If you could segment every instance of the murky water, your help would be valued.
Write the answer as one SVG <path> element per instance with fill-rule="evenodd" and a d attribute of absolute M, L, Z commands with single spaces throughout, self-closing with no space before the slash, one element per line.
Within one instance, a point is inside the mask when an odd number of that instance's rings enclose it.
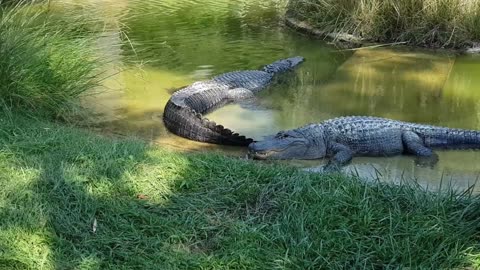
<path fill-rule="evenodd" d="M 338 116 L 353 115 L 366 115 L 386 117 L 400 120 L 459 128 L 480 129 L 480 57 L 468 56 L 456 57 L 452 55 L 404 48 L 383 48 L 348 51 L 338 50 L 324 42 L 308 38 L 283 27 L 279 20 L 283 11 L 283 1 L 267 0 L 126 0 L 94 1 L 82 1 L 84 12 L 97 12 L 106 19 L 105 33 L 98 41 L 99 50 L 111 60 L 110 77 L 105 83 L 106 90 L 101 95 L 86 99 L 84 103 L 98 114 L 96 127 L 104 131 L 127 135 L 133 135 L 176 149 L 216 150 L 238 155 L 245 155 L 245 149 L 204 144 L 189 141 L 168 133 L 162 123 L 161 117 L 164 105 L 173 91 L 182 86 L 225 72 L 240 69 L 254 69 L 278 59 L 295 55 L 303 55 L 307 60 L 295 73 L 284 78 L 275 86 L 261 93 L 255 106 L 227 105 L 207 117 L 245 135 L 260 139 L 265 135 Z M 474 183 L 480 172 L 480 152 L 468 151 L 439 152 L 440 161 L 433 169 L 416 167 L 411 157 L 375 158 L 357 158 L 345 169 L 370 179 L 377 178 L 392 181 L 416 178 L 422 184 L 437 188 L 440 184 L 464 188 Z M 287 163 L 317 171 L 324 161 L 290 161 Z M 73 4 L 65 0 L 57 5 L 62 8 L 70 8 Z"/>

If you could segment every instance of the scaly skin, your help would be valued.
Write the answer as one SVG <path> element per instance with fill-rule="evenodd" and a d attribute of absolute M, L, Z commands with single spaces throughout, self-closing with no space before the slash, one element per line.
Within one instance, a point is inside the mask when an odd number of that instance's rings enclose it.
<path fill-rule="evenodd" d="M 432 149 L 480 149 L 480 131 L 456 129 L 411 123 L 375 117 L 352 116 L 332 119 L 318 124 L 311 124 L 300 128 L 287 131 L 283 131 L 260 142 L 256 142 L 249 145 L 250 155 L 256 159 L 318 159 L 326 157 L 331 157 L 326 169 L 334 169 L 349 163 L 354 156 L 390 156 L 402 154 L 411 154 L 435 164 L 438 159 Z"/>
<path fill-rule="evenodd" d="M 261 70 L 238 71 L 226 73 L 215 77 L 210 80 L 206 81 L 197 82 L 174 93 L 167 103 L 164 112 L 163 119 L 166 127 L 172 132 L 180 136 L 197 141 L 219 144 L 246 146 L 250 144 L 253 140 L 232 132 L 232 131 L 205 118 L 202 115 L 230 102 L 252 98 L 254 94 L 268 86 L 276 74 L 282 73 L 291 70 L 305 60 L 301 57 L 293 57 L 286 59 L 280 60 L 266 66 Z"/>

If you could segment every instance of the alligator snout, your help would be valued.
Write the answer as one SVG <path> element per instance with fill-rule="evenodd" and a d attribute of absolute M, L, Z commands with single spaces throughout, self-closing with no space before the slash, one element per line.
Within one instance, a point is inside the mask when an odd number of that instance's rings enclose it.
<path fill-rule="evenodd" d="M 273 153 L 275 153 L 274 149 L 270 149 L 270 145 L 266 145 L 265 141 L 261 142 L 257 142 L 251 143 L 248 147 L 249 150 L 248 155 L 249 158 L 260 160 L 264 160 L 270 158 Z"/>
<path fill-rule="evenodd" d="M 300 64 L 305 61 L 305 58 L 300 56 L 296 56 L 296 57 L 289 58 L 289 60 L 292 64 L 292 67 L 294 67 Z"/>
<path fill-rule="evenodd" d="M 256 159 L 256 156 L 255 156 L 257 152 L 254 150 L 256 150 L 255 146 L 255 142 L 254 142 L 250 144 L 249 143 L 248 150 L 248 155 L 247 153 L 248 158 L 255 159 Z"/>

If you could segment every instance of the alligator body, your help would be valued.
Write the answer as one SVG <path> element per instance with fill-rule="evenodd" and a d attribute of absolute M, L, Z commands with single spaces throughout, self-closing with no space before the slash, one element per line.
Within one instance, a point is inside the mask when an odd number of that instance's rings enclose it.
<path fill-rule="evenodd" d="M 426 164 L 432 165 L 439 159 L 432 149 L 480 149 L 480 131 L 456 129 L 404 122 L 382 118 L 370 117 L 351 116 L 332 119 L 318 124 L 312 124 L 296 129 L 281 132 L 262 141 L 253 143 L 249 147 L 249 154 L 256 159 L 318 159 L 326 157 L 331 158 L 325 169 L 336 169 L 348 163 L 355 156 L 389 156 L 403 154 L 411 154 L 419 157 L 418 161 L 428 162 Z"/>
<path fill-rule="evenodd" d="M 203 117 L 204 114 L 213 110 L 230 102 L 252 98 L 255 93 L 267 87 L 271 82 L 275 75 L 281 73 L 291 70 L 305 60 L 301 57 L 294 57 L 286 59 L 280 60 L 268 65 L 264 66 L 262 70 L 253 70 L 229 72 L 215 77 L 210 80 L 206 81 L 197 82 L 178 91 L 173 94 L 167 103 L 164 110 L 163 119 L 166 127 L 172 132 L 180 136 L 197 141 L 220 144 L 246 146 L 250 144 L 253 140 L 240 135 Z"/>

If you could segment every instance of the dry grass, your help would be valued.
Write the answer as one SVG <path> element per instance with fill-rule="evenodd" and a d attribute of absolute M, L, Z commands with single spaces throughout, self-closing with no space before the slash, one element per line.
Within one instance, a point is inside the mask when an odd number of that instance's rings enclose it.
<path fill-rule="evenodd" d="M 368 40 L 379 42 L 406 42 L 410 44 L 431 47 L 461 48 L 470 46 L 474 42 L 480 40 L 480 0 L 475 0 L 297 0 L 289 2 L 288 9 L 289 13 L 297 18 L 306 20 L 315 26 L 329 32 L 342 32 L 352 34 Z"/>

